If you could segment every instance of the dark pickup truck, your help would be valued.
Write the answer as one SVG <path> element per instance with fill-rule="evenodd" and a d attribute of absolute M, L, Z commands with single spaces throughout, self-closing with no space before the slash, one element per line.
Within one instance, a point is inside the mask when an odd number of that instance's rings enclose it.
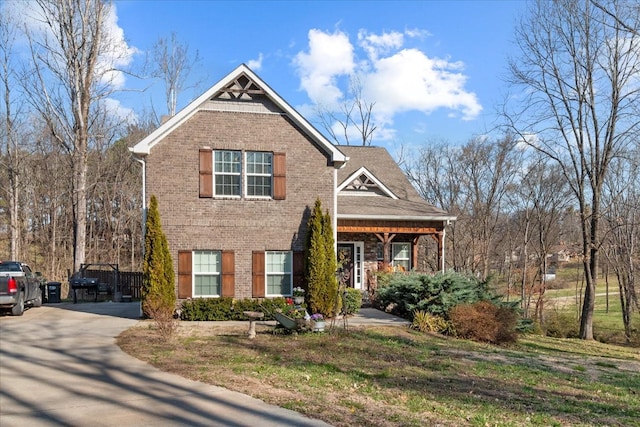
<path fill-rule="evenodd" d="M 29 266 L 23 263 L 14 261 L 0 261 L 0 309 L 5 310 L 10 310 L 12 315 L 17 316 L 22 316 L 26 304 L 36 307 L 41 306 L 43 298 L 40 286 L 40 280 L 31 270 Z"/>

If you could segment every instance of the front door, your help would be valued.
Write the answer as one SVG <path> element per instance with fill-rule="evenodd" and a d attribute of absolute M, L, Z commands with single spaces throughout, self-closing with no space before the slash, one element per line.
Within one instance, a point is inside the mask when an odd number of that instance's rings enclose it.
<path fill-rule="evenodd" d="M 338 271 L 340 280 L 343 281 L 346 287 L 354 287 L 354 243 L 338 243 L 337 248 L 337 259 L 339 268 Z"/>

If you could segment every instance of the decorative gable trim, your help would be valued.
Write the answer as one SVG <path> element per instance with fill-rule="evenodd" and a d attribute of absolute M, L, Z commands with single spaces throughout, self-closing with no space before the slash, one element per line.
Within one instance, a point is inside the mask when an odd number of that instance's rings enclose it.
<path fill-rule="evenodd" d="M 302 116 L 274 91 L 248 67 L 243 63 L 234 70 L 185 107 L 129 150 L 133 153 L 140 156 L 148 155 L 154 146 L 204 107 L 208 101 L 218 99 L 235 100 L 242 103 L 247 98 L 251 99 L 255 96 L 265 96 L 286 115 L 327 154 L 336 167 L 342 167 L 348 158 Z"/>
<path fill-rule="evenodd" d="M 366 167 L 363 166 L 348 177 L 343 182 L 337 189 L 338 193 L 351 186 L 359 187 L 355 189 L 361 189 L 366 191 L 366 187 L 374 186 L 381 190 L 385 194 L 396 201 L 399 198 L 369 171 Z"/>

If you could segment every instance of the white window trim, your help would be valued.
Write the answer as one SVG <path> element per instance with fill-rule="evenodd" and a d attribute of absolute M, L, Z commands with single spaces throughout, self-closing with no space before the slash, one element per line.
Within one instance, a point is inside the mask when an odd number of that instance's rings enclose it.
<path fill-rule="evenodd" d="M 265 277 L 264 281 L 265 285 L 265 297 L 291 297 L 293 288 L 293 251 L 281 250 L 271 250 L 269 251 L 265 251 Z M 269 273 L 268 268 L 268 255 L 274 253 L 286 253 L 290 254 L 291 263 L 289 267 L 290 267 L 290 271 L 288 272 L 290 278 L 291 290 L 288 294 L 273 294 L 269 293 L 268 278 L 271 275 L 286 275 L 287 273 L 286 271 L 282 273 Z"/>
<path fill-rule="evenodd" d="M 408 266 L 407 271 L 410 271 L 412 266 L 411 259 L 412 254 L 411 253 L 411 243 L 409 242 L 397 242 L 393 243 L 392 241 L 391 256 L 391 261 L 394 266 L 397 266 L 397 262 L 400 261 L 407 261 Z M 408 245 L 408 257 L 406 258 L 398 258 L 394 257 L 394 247 L 399 246 L 401 245 Z"/>
<path fill-rule="evenodd" d="M 213 196 L 217 198 L 229 198 L 238 199 L 242 198 L 243 184 L 243 158 L 242 151 L 238 150 L 224 149 L 217 150 L 213 150 L 212 180 L 213 190 Z M 239 152 L 241 156 L 240 157 L 240 170 L 238 173 L 222 172 L 216 172 L 216 152 L 220 153 L 225 152 Z M 240 186 L 239 184 L 240 194 L 238 195 L 233 195 L 217 194 L 216 189 L 216 176 L 238 176 L 240 179 Z"/>
<path fill-rule="evenodd" d="M 220 285 L 220 291 L 222 291 L 222 251 L 218 250 L 193 250 L 192 253 L 192 293 L 193 297 L 198 298 L 217 298 L 221 297 L 221 294 L 201 295 L 196 295 L 196 276 L 217 276 L 221 278 L 219 279 Z M 216 272 L 195 272 L 195 256 L 196 252 L 218 252 L 220 256 L 220 271 Z"/>
<path fill-rule="evenodd" d="M 258 151 L 248 150 L 243 153 L 243 169 L 242 167 L 243 175 L 243 191 L 245 198 L 250 199 L 257 199 L 268 200 L 273 199 L 273 188 L 274 184 L 273 171 L 273 152 L 265 151 Z M 253 173 L 249 174 L 247 164 L 247 155 L 250 153 L 266 153 L 271 154 L 271 173 L 267 174 Z M 269 177 L 271 181 L 271 193 L 269 196 L 265 196 L 249 195 L 248 186 L 248 177 L 250 176 Z"/>

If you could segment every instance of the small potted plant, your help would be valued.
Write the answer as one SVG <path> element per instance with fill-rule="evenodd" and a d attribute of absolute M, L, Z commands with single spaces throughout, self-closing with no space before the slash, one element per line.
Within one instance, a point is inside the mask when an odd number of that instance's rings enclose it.
<path fill-rule="evenodd" d="M 316 313 L 311 315 L 311 320 L 313 323 L 313 331 L 320 332 L 324 332 L 326 325 L 325 320 L 322 314 L 320 313 Z"/>
<path fill-rule="evenodd" d="M 304 303 L 304 299 L 305 291 L 303 288 L 299 287 L 295 287 L 294 289 L 293 287 L 293 297 L 294 303 L 298 305 Z"/>

